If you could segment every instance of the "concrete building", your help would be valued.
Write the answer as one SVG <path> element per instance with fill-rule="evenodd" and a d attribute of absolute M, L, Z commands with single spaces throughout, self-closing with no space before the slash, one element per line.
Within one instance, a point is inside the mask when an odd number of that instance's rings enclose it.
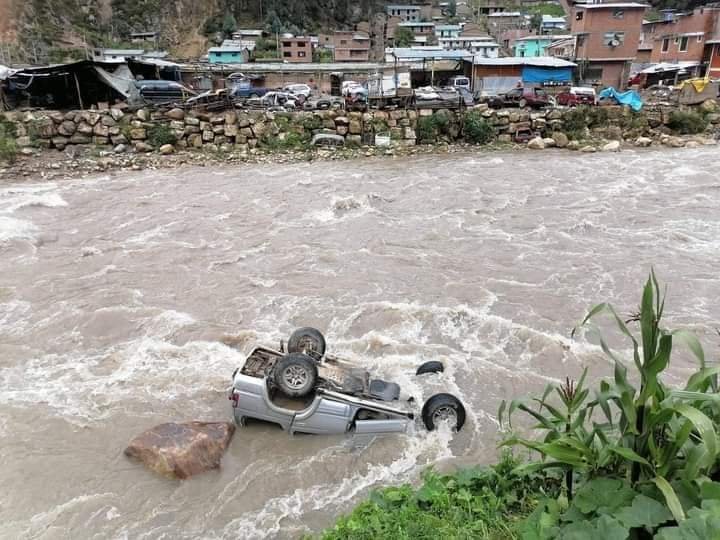
<path fill-rule="evenodd" d="M 513 51 L 513 57 L 535 57 L 546 56 L 546 50 L 547 48 L 553 40 L 553 36 L 539 35 L 532 35 L 519 38 L 515 40 Z"/>
<path fill-rule="evenodd" d="M 575 39 L 575 60 L 578 64 L 578 77 L 583 84 L 600 84 L 624 89 L 630 73 L 630 66 L 636 59 L 644 14 L 648 6 L 644 4 L 632 2 L 614 2 L 602 4 L 576 4 L 571 7 L 572 26 L 571 31 Z"/>
<path fill-rule="evenodd" d="M 232 39 L 236 41 L 251 41 L 256 42 L 267 34 L 262 29 L 240 29 L 232 33 Z"/>
<path fill-rule="evenodd" d="M 168 57 L 168 53 L 164 51 L 146 51 L 142 49 L 121 49 L 97 48 L 92 50 L 92 59 L 96 62 L 116 62 L 123 61 L 128 58 L 137 59 L 144 59 L 148 58 L 159 59 L 164 59 Z"/>
<path fill-rule="evenodd" d="M 336 31 L 334 34 L 334 56 L 335 62 L 368 62 L 369 58 L 370 42 L 369 36 L 365 33 L 357 31 Z"/>
<path fill-rule="evenodd" d="M 281 57 L 284 62 L 305 63 L 312 62 L 313 54 L 313 46 L 311 37 L 307 37 L 299 36 L 300 37 L 284 38 L 280 38 L 280 47 Z"/>
<path fill-rule="evenodd" d="M 411 30 L 416 36 L 428 36 L 434 34 L 436 25 L 432 22 L 401 22 L 396 26 L 407 28 Z"/>
<path fill-rule="evenodd" d="M 212 47 L 208 50 L 208 62 L 212 64 L 239 64 L 247 62 L 249 59 L 249 51 L 240 41 L 226 40 L 220 46 Z"/>
<path fill-rule="evenodd" d="M 463 50 L 486 57 L 494 58 L 499 56 L 499 44 L 494 41 L 492 37 L 488 36 L 461 36 L 457 38 L 439 38 L 438 41 L 441 48 L 445 50 Z"/>
<path fill-rule="evenodd" d="M 462 31 L 462 27 L 459 25 L 442 25 L 435 25 L 434 34 L 439 38 L 455 38 L 459 37 Z"/>
<path fill-rule="evenodd" d="M 405 22 L 420 22 L 422 18 L 421 12 L 422 8 L 417 5 L 390 4 L 385 6 L 385 11 L 388 17 L 398 17 Z"/>
<path fill-rule="evenodd" d="M 541 30 L 542 33 L 553 33 L 567 29 L 567 22 L 565 17 L 554 17 L 547 14 L 542 15 Z"/>
<path fill-rule="evenodd" d="M 527 21 L 521 12 L 508 12 L 500 12 L 489 14 L 487 17 L 488 30 L 495 35 L 496 35 L 511 29 L 519 29 L 527 26 Z"/>

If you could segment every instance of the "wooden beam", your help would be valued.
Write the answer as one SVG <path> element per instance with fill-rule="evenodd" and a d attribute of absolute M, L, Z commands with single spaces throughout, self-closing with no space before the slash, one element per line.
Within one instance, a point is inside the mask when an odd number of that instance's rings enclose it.
<path fill-rule="evenodd" d="M 77 76 L 78 75 L 74 72 L 73 71 L 73 75 L 76 87 L 78 97 L 81 110 L 85 109 L 82 98 L 81 93 L 79 82 Z"/>

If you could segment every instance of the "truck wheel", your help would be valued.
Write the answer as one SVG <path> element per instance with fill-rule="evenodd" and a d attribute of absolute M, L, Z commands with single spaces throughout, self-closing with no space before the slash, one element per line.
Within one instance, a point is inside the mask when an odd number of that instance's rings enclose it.
<path fill-rule="evenodd" d="M 248 96 L 251 98 L 258 98 L 260 97 L 259 94 L 255 93 L 252 93 Z"/>
<path fill-rule="evenodd" d="M 519 107 L 521 108 L 525 108 L 527 105 L 527 100 L 525 99 L 520 99 L 518 103 Z"/>
<path fill-rule="evenodd" d="M 463 405 L 455 396 L 445 393 L 433 395 L 424 405 L 422 411 L 422 415 L 423 423 L 429 431 L 433 431 L 440 422 L 447 421 L 450 423 L 454 431 L 459 431 L 465 423 L 466 413 Z"/>
<path fill-rule="evenodd" d="M 276 364 L 273 369 L 273 381 L 287 397 L 303 397 L 309 394 L 315 386 L 318 377 L 317 366 L 313 359 L 302 353 L 291 353 L 281 358 Z"/>
<path fill-rule="evenodd" d="M 287 349 L 289 353 L 302 353 L 313 358 L 320 359 L 325 354 L 326 346 L 326 342 L 324 337 L 320 331 L 314 328 L 308 327 L 304 327 L 294 331 L 288 341 Z"/>
<path fill-rule="evenodd" d="M 420 375 L 430 373 L 435 373 L 444 372 L 444 366 L 441 362 L 437 361 L 429 361 L 422 364 L 418 367 L 416 371 L 416 375 Z"/>

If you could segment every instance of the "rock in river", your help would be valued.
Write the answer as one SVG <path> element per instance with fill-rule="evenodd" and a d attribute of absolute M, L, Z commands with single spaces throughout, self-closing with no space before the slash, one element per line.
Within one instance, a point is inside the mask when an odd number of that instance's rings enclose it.
<path fill-rule="evenodd" d="M 124 452 L 129 457 L 137 458 L 153 471 L 165 476 L 182 479 L 212 469 L 219 468 L 221 459 L 230 442 L 235 429 L 234 424 L 225 422 L 195 422 L 182 423 L 164 423 L 144 432 L 134 438 Z"/>

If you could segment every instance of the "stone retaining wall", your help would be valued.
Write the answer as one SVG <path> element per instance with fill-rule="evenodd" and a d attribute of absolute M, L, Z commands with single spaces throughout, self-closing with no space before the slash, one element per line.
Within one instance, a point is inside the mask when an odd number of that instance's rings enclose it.
<path fill-rule="evenodd" d="M 54 148 L 62 150 L 71 145 L 111 146 L 118 153 L 129 151 L 171 153 L 177 148 L 202 149 L 213 151 L 246 151 L 255 147 L 286 148 L 307 145 L 315 133 L 330 133 L 342 136 L 348 145 L 372 144 L 375 133 L 388 133 L 396 145 L 462 140 L 465 114 L 479 115 L 493 127 L 497 140 L 510 143 L 517 128 L 529 128 L 542 137 L 554 137 L 559 133 L 566 134 L 568 139 L 583 139 L 632 140 L 643 137 L 659 140 L 673 131 L 668 127 L 671 113 L 678 107 L 647 107 L 640 114 L 623 107 L 603 107 L 533 111 L 513 109 L 493 110 L 481 105 L 464 111 L 436 110 L 427 109 L 361 112 L 329 111 L 285 113 L 234 110 L 218 113 L 208 113 L 178 109 L 142 109 L 132 112 L 115 108 L 103 111 L 41 111 L 4 113 L 5 120 L 15 124 L 18 147 Z M 709 121 L 708 131 L 716 131 L 720 125 L 720 109 L 713 99 L 698 108 Z"/>

